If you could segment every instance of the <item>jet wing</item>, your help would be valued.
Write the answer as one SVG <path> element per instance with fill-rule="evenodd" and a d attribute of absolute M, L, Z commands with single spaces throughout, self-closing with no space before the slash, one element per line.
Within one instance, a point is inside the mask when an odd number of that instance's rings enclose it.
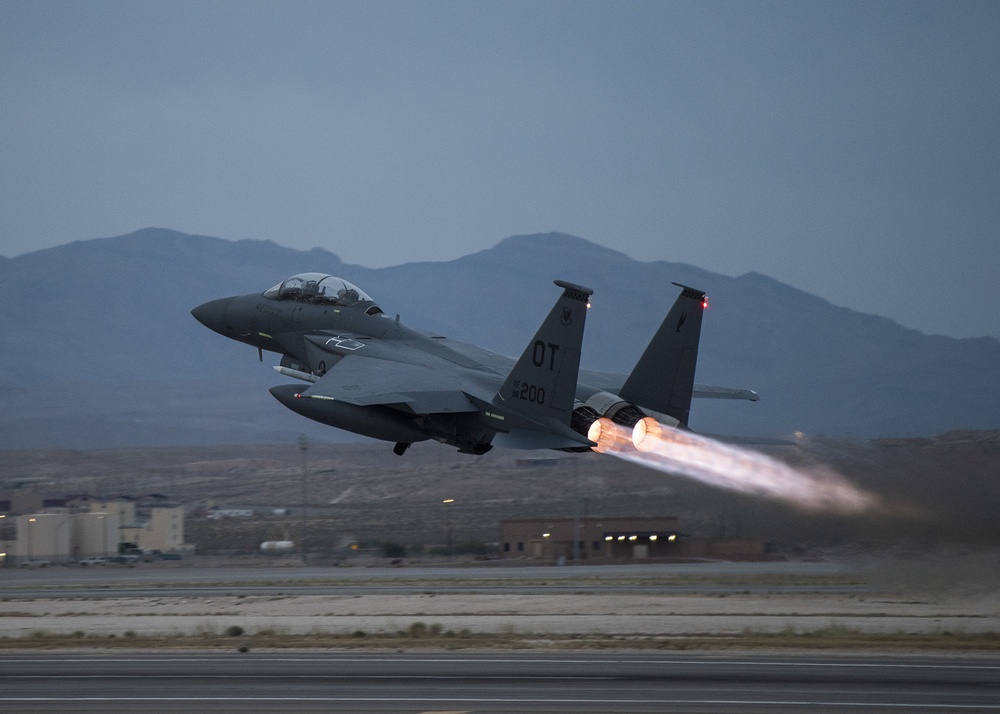
<path fill-rule="evenodd" d="M 322 377 L 302 393 L 303 397 L 337 400 L 360 406 L 390 405 L 418 414 L 472 412 L 479 411 L 465 393 L 456 387 L 455 374 L 442 369 L 387 360 L 348 355 L 344 357 Z"/>

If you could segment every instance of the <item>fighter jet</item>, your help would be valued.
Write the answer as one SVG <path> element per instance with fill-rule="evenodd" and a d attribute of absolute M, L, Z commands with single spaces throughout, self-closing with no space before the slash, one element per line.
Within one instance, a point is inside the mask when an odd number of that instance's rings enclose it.
<path fill-rule="evenodd" d="M 663 426 L 686 430 L 692 396 L 757 400 L 755 391 L 693 385 L 705 293 L 676 283 L 682 292 L 628 377 L 579 369 L 584 328 L 592 290 L 560 279 L 553 282 L 563 292 L 517 360 L 468 344 L 413 329 L 386 314 L 368 294 L 344 279 L 320 273 L 304 273 L 290 277 L 265 292 L 210 301 L 190 311 L 203 325 L 222 335 L 257 348 L 261 362 L 264 350 L 282 355 L 275 371 L 308 384 L 275 386 L 269 390 L 282 405 L 303 416 L 340 429 L 394 443 L 394 452 L 401 456 L 412 443 L 432 439 L 469 454 L 485 454 L 495 445 L 521 449 L 606 450 L 629 429 L 637 449 L 649 434 L 660 434 Z"/>

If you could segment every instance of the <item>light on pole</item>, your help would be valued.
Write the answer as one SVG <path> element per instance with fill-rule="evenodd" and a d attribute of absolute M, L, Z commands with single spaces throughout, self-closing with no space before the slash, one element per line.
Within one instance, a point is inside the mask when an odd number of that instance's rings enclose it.
<path fill-rule="evenodd" d="M 28 520 L 27 534 L 28 552 L 28 559 L 32 561 L 33 557 L 32 532 L 33 529 L 31 524 L 36 523 L 36 518 L 30 517 Z"/>
<path fill-rule="evenodd" d="M 442 503 L 445 505 L 446 511 L 446 539 L 448 559 L 450 563 L 452 559 L 452 528 L 451 515 L 449 506 L 455 502 L 454 498 L 443 499 Z"/>

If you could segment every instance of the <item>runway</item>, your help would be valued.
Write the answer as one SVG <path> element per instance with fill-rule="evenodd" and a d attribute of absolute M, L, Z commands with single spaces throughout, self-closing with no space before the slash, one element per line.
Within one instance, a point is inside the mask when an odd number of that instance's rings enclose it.
<path fill-rule="evenodd" d="M 579 712 L 751 712 L 993 712 L 1000 711 L 1000 660 L 956 657 L 752 655 L 616 653 L 353 653 L 235 652 L 225 653 L 171 654 L 149 653 L 109 654 L 5 654 L 0 657 L 0 711 L 9 712 L 173 712 L 186 711 L 297 712 Z"/>
<path fill-rule="evenodd" d="M 135 566 L 55 567 L 42 570 L 0 569 L 0 583 L 8 593 L 27 598 L 83 597 L 98 598 L 164 596 L 175 597 L 222 595 L 238 592 L 246 596 L 264 596 L 291 593 L 298 595 L 376 595 L 430 592 L 441 594 L 465 594 L 654 593 L 708 593 L 713 594 L 750 593 L 819 593 L 846 594 L 871 592 L 870 586 L 850 582 L 816 583 L 817 578 L 841 579 L 844 574 L 838 567 L 823 563 L 768 563 L 652 564 L 639 566 L 515 567 L 478 566 L 468 567 L 343 568 L 333 567 L 168 567 L 155 563 Z M 809 580 L 807 584 L 774 582 L 782 577 Z"/>

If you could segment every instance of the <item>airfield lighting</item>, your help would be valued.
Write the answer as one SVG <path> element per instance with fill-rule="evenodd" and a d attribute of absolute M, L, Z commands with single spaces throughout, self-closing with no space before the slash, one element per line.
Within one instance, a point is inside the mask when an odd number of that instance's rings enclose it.
<path fill-rule="evenodd" d="M 669 541 L 676 541 L 677 536 L 675 535 L 677 534 L 671 534 L 668 538 Z"/>
<path fill-rule="evenodd" d="M 546 532 L 547 533 L 543 533 L 542 536 L 544 538 L 548 538 L 552 535 L 550 533 Z"/>
<path fill-rule="evenodd" d="M 629 541 L 633 541 L 637 540 L 637 536 L 635 535 L 631 535 L 628 539 Z"/>
<path fill-rule="evenodd" d="M 658 536 L 654 534 L 649 537 L 649 539 L 651 542 L 655 542 L 658 540 Z"/>
<path fill-rule="evenodd" d="M 612 541 L 614 538 L 615 537 L 608 535 L 610 536 L 605 536 L 605 540 L 608 541 Z"/>

